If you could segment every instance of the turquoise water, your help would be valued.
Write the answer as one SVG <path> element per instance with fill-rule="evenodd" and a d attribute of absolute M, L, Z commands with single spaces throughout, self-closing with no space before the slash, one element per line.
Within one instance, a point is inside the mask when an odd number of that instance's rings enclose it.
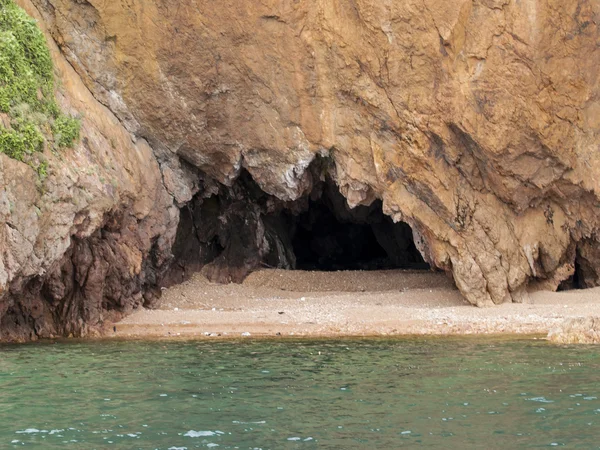
<path fill-rule="evenodd" d="M 492 341 L 491 340 L 439 339 L 395 340 L 195 342 L 108 342 L 39 344 L 0 347 L 0 448 L 36 447 L 46 449 L 184 449 L 205 448 L 226 449 L 391 449 L 416 446 L 427 448 L 536 448 L 562 446 L 569 448 L 600 448 L 600 347 L 559 347 L 535 340 Z"/>

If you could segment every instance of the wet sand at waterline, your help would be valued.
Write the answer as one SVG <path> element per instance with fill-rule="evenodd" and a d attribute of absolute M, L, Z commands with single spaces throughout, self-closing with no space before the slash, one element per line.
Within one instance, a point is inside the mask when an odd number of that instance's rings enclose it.
<path fill-rule="evenodd" d="M 110 328 L 109 335 L 120 337 L 189 337 L 228 338 L 244 336 L 311 336 L 318 337 L 476 334 L 544 334 L 567 318 L 600 316 L 600 289 L 530 293 L 530 302 L 522 304 L 505 304 L 493 307 L 477 308 L 467 303 L 445 274 L 420 271 L 369 271 L 323 272 L 288 271 L 268 269 L 252 273 L 243 284 L 218 285 L 211 283 L 200 274 L 185 282 L 164 291 L 160 308 L 156 310 L 139 310 L 116 324 L 116 333 Z"/>

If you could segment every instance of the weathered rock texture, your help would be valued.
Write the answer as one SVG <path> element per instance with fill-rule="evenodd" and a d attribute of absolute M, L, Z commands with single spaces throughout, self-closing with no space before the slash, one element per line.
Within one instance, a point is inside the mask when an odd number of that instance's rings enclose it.
<path fill-rule="evenodd" d="M 559 325 L 549 331 L 548 336 L 548 340 L 554 343 L 561 344 L 596 344 L 600 343 L 600 318 L 596 317 L 584 317 L 586 318 L 566 319 Z"/>
<path fill-rule="evenodd" d="M 146 277 L 163 271 L 179 218 L 176 208 L 231 187 L 235 197 L 237 177 L 245 168 L 263 192 L 285 205 L 299 202 L 318 182 L 309 167 L 317 155 L 331 162 L 325 175 L 335 181 L 351 207 L 382 200 L 385 213 L 412 226 L 417 246 L 430 265 L 451 272 L 465 298 L 477 305 L 523 300 L 528 284 L 554 289 L 575 273 L 583 287 L 600 283 L 598 241 L 600 178 L 600 4 L 594 0 L 418 0 L 246 1 L 72 0 L 20 0 L 34 14 L 38 14 L 59 49 L 54 52 L 64 87 L 64 105 L 85 112 L 83 144 L 53 165 L 54 172 L 42 190 L 37 189 L 29 169 L 3 157 L 0 174 L 3 190 L 0 285 L 4 292 L 0 314 L 32 315 L 28 308 L 47 310 L 46 304 L 23 303 L 15 313 L 13 295 L 51 280 L 53 302 L 74 290 L 84 297 L 103 283 L 124 286 L 107 305 L 97 304 L 81 318 L 96 319 L 103 307 L 124 309 L 123 298 L 142 295 Z M 246 218 L 256 213 L 251 204 L 244 205 Z M 115 261 L 130 271 L 115 270 Z"/>
<path fill-rule="evenodd" d="M 80 334 L 101 324 L 107 316 L 114 318 L 151 299 L 154 285 L 153 275 L 160 274 L 164 263 L 170 255 L 179 213 L 163 185 L 159 166 L 148 144 L 142 138 L 135 142 L 116 117 L 105 107 L 98 103 L 54 45 L 50 42 L 57 75 L 61 83 L 58 101 L 66 112 L 83 113 L 81 141 L 74 150 L 68 149 L 56 155 L 47 150 L 48 176 L 42 183 L 32 168 L 0 153 L 0 338 L 30 339 L 40 336 Z M 24 1 L 28 13 L 35 16 L 36 10 Z"/>

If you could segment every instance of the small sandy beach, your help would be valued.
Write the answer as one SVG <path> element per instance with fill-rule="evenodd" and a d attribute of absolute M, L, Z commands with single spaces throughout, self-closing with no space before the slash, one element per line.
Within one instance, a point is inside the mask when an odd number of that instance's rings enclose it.
<path fill-rule="evenodd" d="M 297 336 L 316 337 L 477 334 L 544 334 L 567 318 L 600 316 L 600 289 L 532 293 L 528 304 L 508 304 L 486 308 L 477 308 L 467 303 L 445 274 L 415 271 L 382 271 L 312 272 L 273 270 L 269 269 L 252 273 L 242 285 L 218 285 L 210 283 L 199 273 L 188 281 L 164 291 L 160 308 L 156 310 L 139 310 L 121 321 L 108 328 L 107 335 L 122 338 L 165 337 L 218 338 Z"/>

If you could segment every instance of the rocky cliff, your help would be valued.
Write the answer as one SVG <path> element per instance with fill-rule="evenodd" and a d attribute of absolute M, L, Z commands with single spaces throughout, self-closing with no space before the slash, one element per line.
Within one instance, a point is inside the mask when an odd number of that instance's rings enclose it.
<path fill-rule="evenodd" d="M 527 288 L 556 289 L 562 282 L 581 288 L 600 284 L 598 240 L 600 188 L 600 4 L 594 0 L 421 0 L 243 1 L 181 1 L 18 0 L 46 32 L 59 83 L 58 94 L 62 108 L 83 113 L 81 139 L 74 149 L 57 156 L 48 151 L 50 174 L 41 184 L 30 167 L 0 154 L 0 224 L 0 314 L 3 334 L 82 333 L 108 317 L 154 301 L 161 283 L 177 279 L 177 258 L 201 268 L 216 281 L 236 281 L 265 261 L 284 268 L 295 265 L 286 218 L 301 214 L 330 185 L 337 185 L 347 204 L 336 212 L 357 220 L 357 212 L 377 204 L 386 216 L 411 226 L 416 247 L 429 266 L 449 272 L 468 301 L 478 306 L 525 300 Z M 389 240 L 393 249 L 403 249 L 402 239 Z"/>

